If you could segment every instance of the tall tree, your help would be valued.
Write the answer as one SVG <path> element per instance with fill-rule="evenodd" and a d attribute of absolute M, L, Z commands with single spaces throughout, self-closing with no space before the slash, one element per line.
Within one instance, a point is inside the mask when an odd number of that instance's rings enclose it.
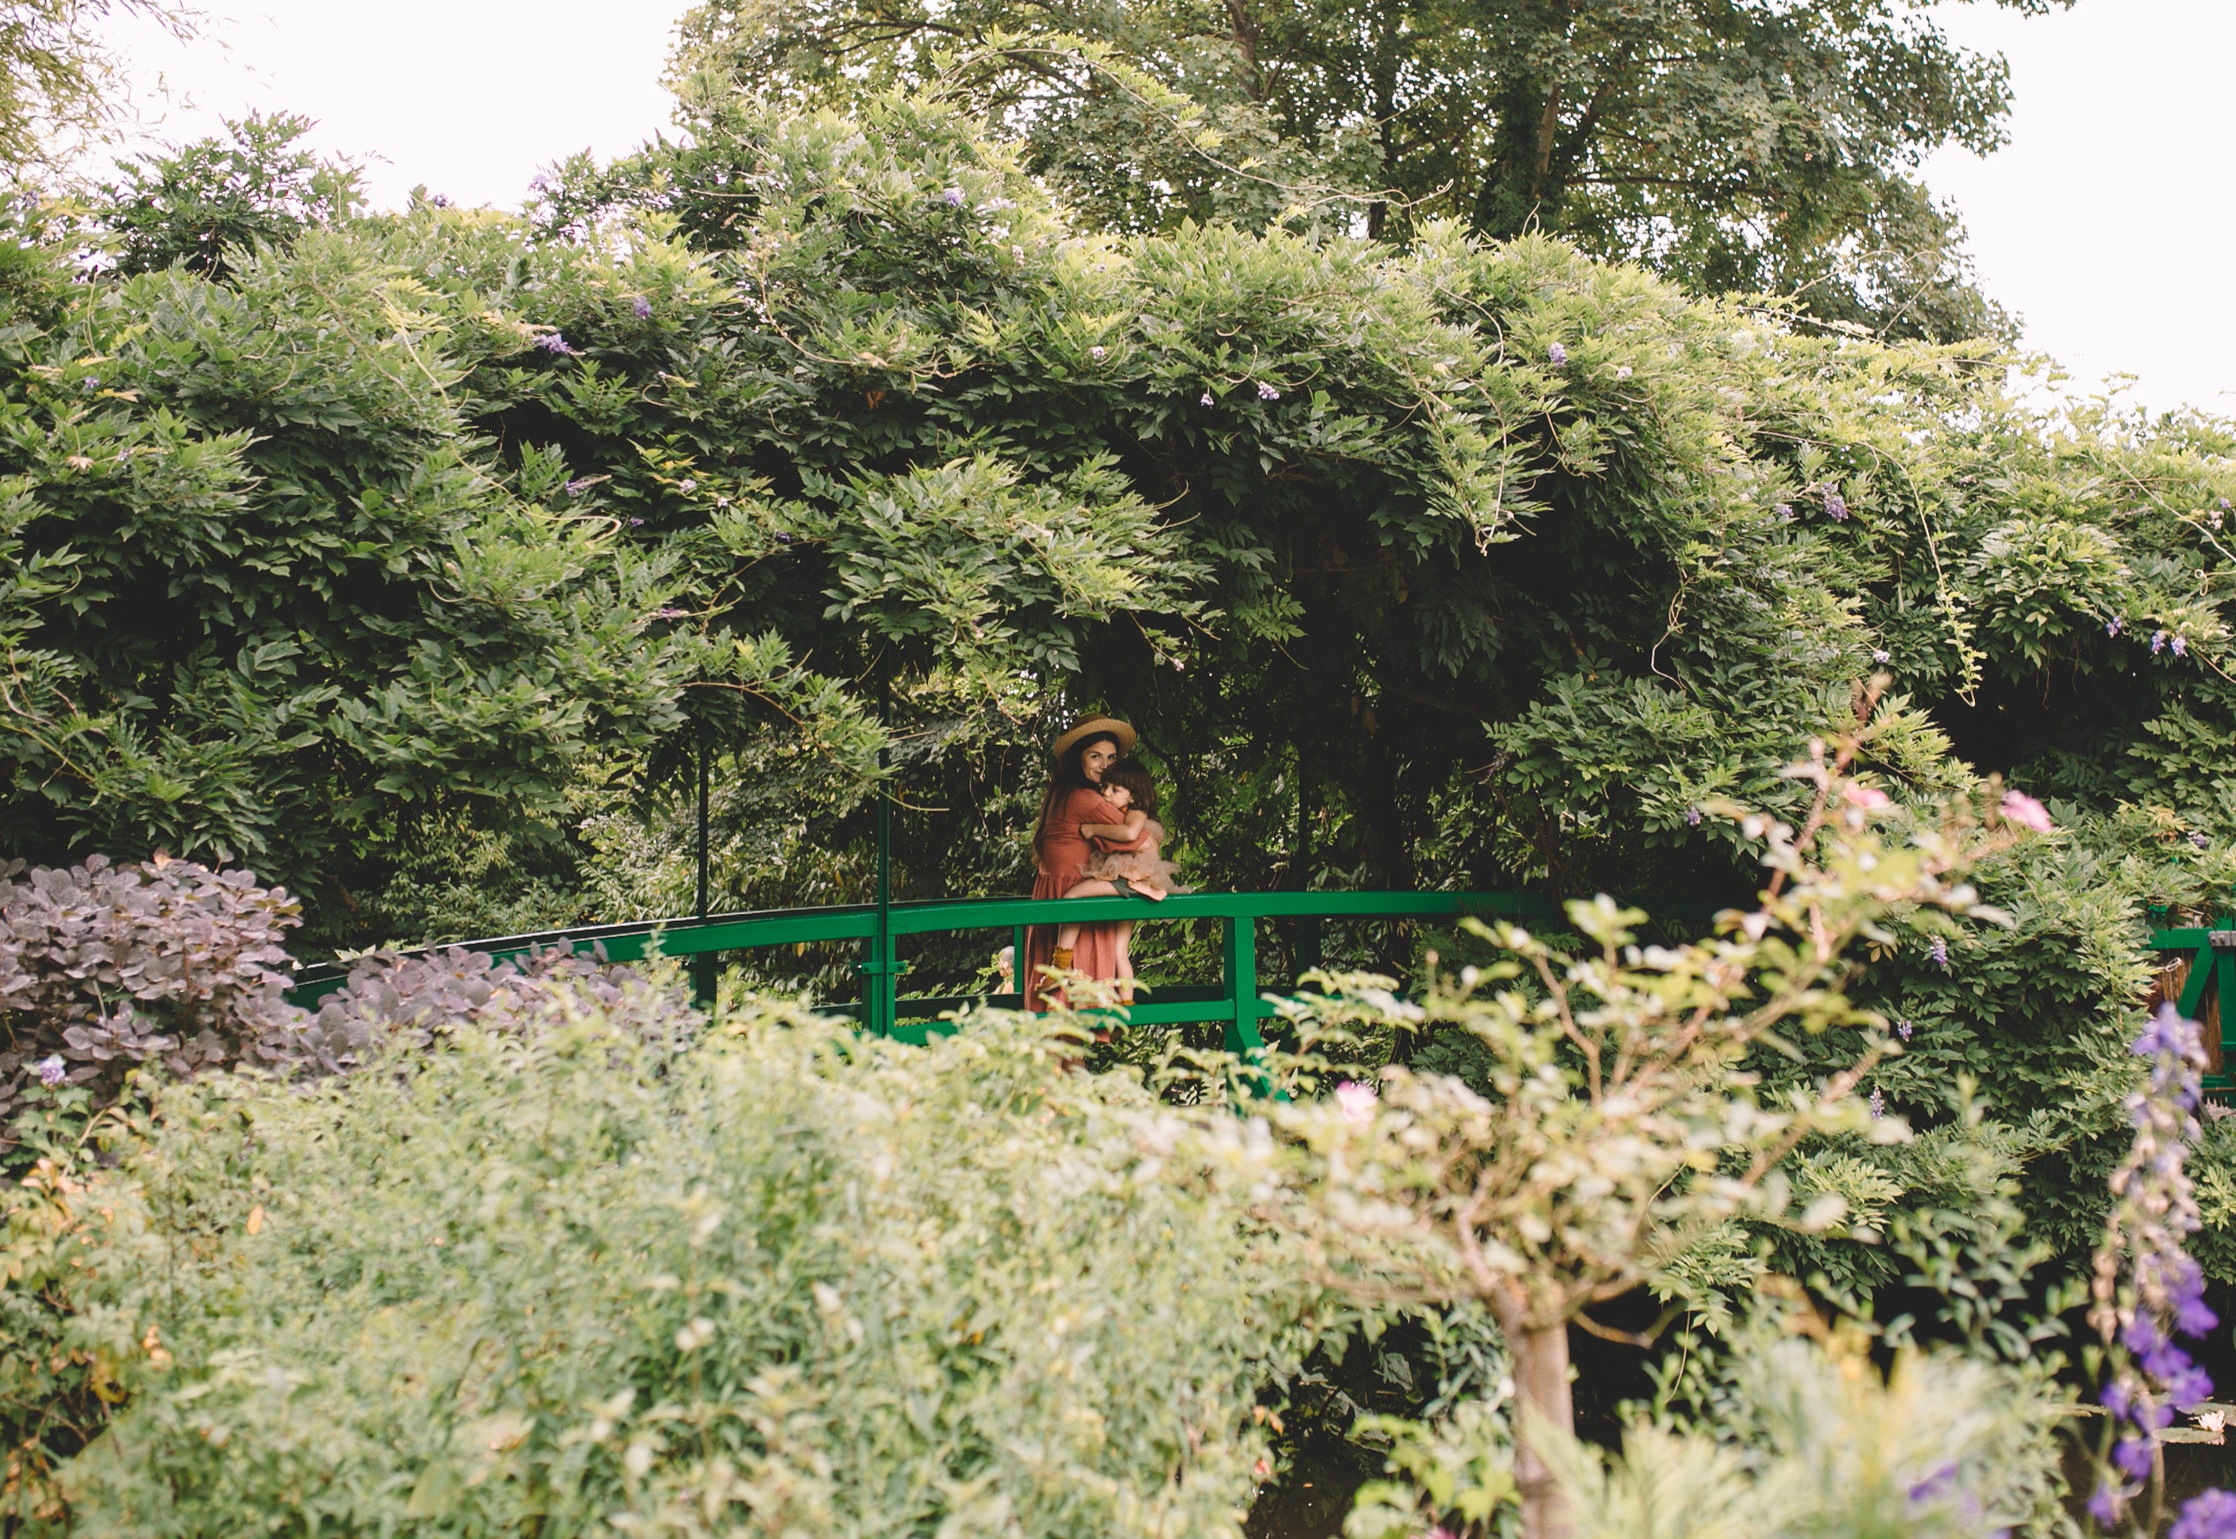
<path fill-rule="evenodd" d="M 1056 179 L 1094 221 L 1125 229 L 1168 227 L 1184 217 L 1266 221 L 1346 205 L 1373 233 L 1402 238 L 1428 218 L 1453 217 L 1496 239 L 1539 228 L 1595 255 L 1643 260 L 1697 292 L 1790 292 L 1811 314 L 1901 336 L 1945 340 L 2008 330 L 2008 318 L 1972 286 L 1954 211 L 1933 199 L 1914 173 L 1924 155 L 1951 142 L 1984 152 L 2000 144 L 2011 93 L 2003 59 L 1964 50 L 1906 0 L 1372 0 L 959 0 L 707 0 L 685 20 L 675 76 L 687 95 L 730 88 L 850 105 L 889 85 L 940 83 L 1025 144 L 1029 166 Z M 2032 12 L 2071 0 L 1996 0 Z"/>

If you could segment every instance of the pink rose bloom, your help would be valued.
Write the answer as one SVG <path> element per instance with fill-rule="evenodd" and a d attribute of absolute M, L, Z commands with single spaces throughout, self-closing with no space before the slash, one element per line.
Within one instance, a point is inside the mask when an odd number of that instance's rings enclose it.
<path fill-rule="evenodd" d="M 1883 791 L 1851 782 L 1843 787 L 1843 796 L 1851 805 L 1868 811 L 1882 809 L 1891 805 L 1891 800 Z"/>
<path fill-rule="evenodd" d="M 1365 1124 L 1374 1118 L 1378 1105 L 1378 1096 L 1371 1086 L 1344 1080 L 1335 1090 L 1334 1099 L 1343 1118 L 1355 1124 Z"/>
<path fill-rule="evenodd" d="M 2039 833 L 2051 832 L 2055 825 L 2043 804 L 2030 796 L 2014 790 L 2006 793 L 2001 804 L 2002 815 L 2007 819 Z"/>

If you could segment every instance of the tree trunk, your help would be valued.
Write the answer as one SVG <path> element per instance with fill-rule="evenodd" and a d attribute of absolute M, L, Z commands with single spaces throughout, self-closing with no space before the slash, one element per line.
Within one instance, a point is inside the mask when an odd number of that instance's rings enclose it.
<path fill-rule="evenodd" d="M 1568 1539 L 1571 1530 L 1566 1506 L 1552 1474 L 1537 1449 L 1533 1432 L 1547 1430 L 1571 1437 L 1575 1434 L 1567 1330 L 1564 1322 L 1545 1327 L 1518 1326 L 1505 1331 L 1512 1358 L 1517 1400 L 1515 1474 L 1520 1497 L 1523 1539 Z"/>

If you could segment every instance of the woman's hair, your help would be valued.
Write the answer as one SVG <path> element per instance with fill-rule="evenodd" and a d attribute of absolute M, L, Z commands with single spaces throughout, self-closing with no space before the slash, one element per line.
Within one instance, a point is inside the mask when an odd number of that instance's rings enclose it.
<path fill-rule="evenodd" d="M 1041 856 L 1049 825 L 1063 801 L 1072 791 L 1096 786 L 1084 773 L 1082 761 L 1087 750 L 1096 743 L 1107 742 L 1115 747 L 1121 745 L 1117 733 L 1099 732 L 1082 739 L 1057 756 L 1050 784 L 1044 795 L 1032 839 L 1032 848 L 1036 864 Z"/>
<path fill-rule="evenodd" d="M 1131 793 L 1133 807 L 1152 818 L 1158 815 L 1158 800 L 1154 779 L 1145 765 L 1139 759 L 1125 758 L 1114 763 L 1105 770 L 1102 783 L 1106 787 L 1119 786 Z"/>

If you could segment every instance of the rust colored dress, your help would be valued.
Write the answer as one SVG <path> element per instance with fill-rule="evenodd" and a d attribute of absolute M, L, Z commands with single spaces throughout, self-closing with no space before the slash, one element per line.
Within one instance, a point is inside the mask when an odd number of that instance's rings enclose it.
<path fill-rule="evenodd" d="M 1125 814 L 1093 787 L 1080 787 L 1068 793 L 1051 818 L 1041 846 L 1039 868 L 1031 895 L 1036 899 L 1060 898 L 1083 879 L 1083 868 L 1099 853 L 1133 846 L 1085 839 L 1078 830 L 1085 823 L 1120 824 Z M 1116 979 L 1118 950 L 1115 923 L 1082 924 L 1074 946 L 1074 969 L 1093 979 L 1109 981 Z M 1042 992 L 1045 980 L 1039 969 L 1050 965 L 1056 934 L 1054 925 L 1039 925 L 1028 929 L 1024 977 L 1025 1009 L 1039 1011 L 1061 1002 L 1060 994 Z"/>

